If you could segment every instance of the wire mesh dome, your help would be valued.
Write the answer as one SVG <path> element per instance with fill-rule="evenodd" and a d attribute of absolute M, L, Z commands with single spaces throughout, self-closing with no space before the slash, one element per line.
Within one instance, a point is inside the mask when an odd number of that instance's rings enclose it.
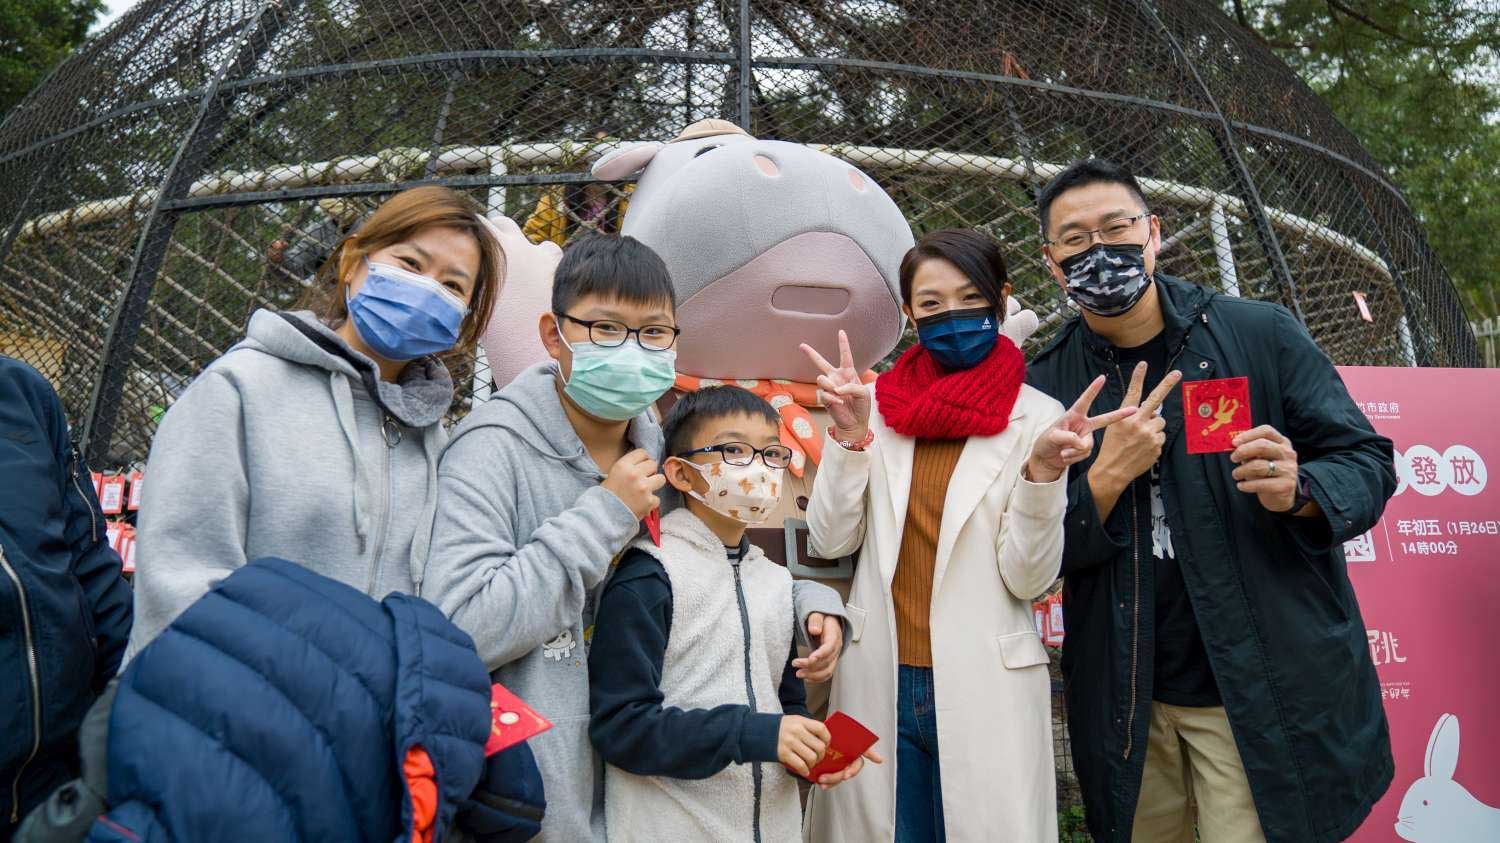
<path fill-rule="evenodd" d="M 1297 312 L 1339 364 L 1474 365 L 1477 348 L 1449 282 L 1397 187 L 1295 74 L 1208 2 L 1129 0 L 498 0 L 491 2 L 352 0 L 146 0 L 66 62 L 0 126 L 0 351 L 27 359 L 54 379 L 91 459 L 112 466 L 143 460 L 158 417 L 196 372 L 236 341 L 255 307 L 290 307 L 333 244 L 386 195 L 417 184 L 444 183 L 558 241 L 590 228 L 617 228 L 624 185 L 591 183 L 590 160 L 624 140 L 672 138 L 687 123 L 714 116 L 735 121 L 756 135 L 815 145 L 874 174 L 920 232 L 955 225 L 985 228 L 1004 244 L 1020 299 L 1045 317 L 1038 344 L 1071 312 L 1041 263 L 1034 192 L 1069 161 L 1092 154 L 1132 167 L 1164 227 L 1163 270 L 1240 295 L 1279 301 Z M 490 384 L 481 358 L 461 363 L 458 415 Z M 1373 322 L 1358 318 L 1353 292 L 1366 298 Z"/>
<path fill-rule="evenodd" d="M 1069 161 L 1092 154 L 1126 164 L 1138 174 L 1164 232 L 1162 269 L 1234 294 L 1277 301 L 1293 309 L 1339 364 L 1477 365 L 1477 347 L 1450 284 L 1397 186 L 1286 66 L 1205 0 L 348 0 L 145 0 L 60 67 L 0 127 L 0 350 L 38 366 L 59 387 L 74 429 L 95 466 L 112 469 L 143 461 L 159 416 L 197 372 L 239 339 L 254 308 L 292 306 L 337 240 L 382 199 L 407 186 L 443 183 L 559 242 L 591 228 L 618 229 L 626 185 L 592 182 L 590 161 L 625 140 L 666 140 L 700 118 L 731 119 L 758 136 L 814 145 L 871 173 L 920 232 L 951 226 L 981 227 L 1002 241 L 1019 298 L 1044 317 L 1033 345 L 1045 342 L 1071 311 L 1042 265 L 1034 193 Z M 456 416 L 491 388 L 483 357 L 460 362 Z M 1077 799 L 1060 751 L 1060 800 Z M 1359 318 L 1352 293 L 1363 293 L 1373 322 Z"/>

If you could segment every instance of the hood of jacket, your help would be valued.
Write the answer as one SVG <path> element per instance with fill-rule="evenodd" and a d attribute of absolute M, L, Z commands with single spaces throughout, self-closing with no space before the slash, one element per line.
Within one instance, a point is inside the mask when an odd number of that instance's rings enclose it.
<path fill-rule="evenodd" d="M 280 312 L 261 310 L 252 315 L 242 347 L 252 348 L 288 361 L 319 368 L 358 383 L 385 412 L 409 428 L 424 428 L 441 420 L 453 402 L 454 383 L 446 367 L 436 358 L 422 358 L 407 365 L 394 383 L 380 380 L 377 364 L 369 357 L 355 350 L 327 325 L 308 311 Z"/>
<path fill-rule="evenodd" d="M 560 377 L 559 364 L 549 360 L 526 369 L 500 391 L 479 411 L 471 415 L 457 436 L 477 427 L 492 426 L 504 428 L 539 454 L 586 474 L 597 475 L 598 471 L 565 412 L 557 387 Z M 663 445 L 661 431 L 648 410 L 630 421 L 628 436 L 633 447 L 644 449 L 656 459 Z"/>

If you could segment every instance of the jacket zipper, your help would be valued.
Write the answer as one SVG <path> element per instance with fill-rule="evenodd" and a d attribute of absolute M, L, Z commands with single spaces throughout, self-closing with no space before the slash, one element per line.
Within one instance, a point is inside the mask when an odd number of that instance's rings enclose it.
<path fill-rule="evenodd" d="M 89 499 L 85 494 L 78 478 L 79 470 L 82 460 L 75 444 L 72 448 L 72 458 L 73 462 L 71 473 L 72 481 L 75 489 L 89 510 L 91 526 L 90 538 L 91 542 L 97 534 L 97 524 L 95 516 L 96 506 L 90 504 Z"/>
<path fill-rule="evenodd" d="M 6 557 L 3 547 L 0 547 L 0 564 L 16 586 L 20 604 L 24 639 L 28 658 L 32 710 L 33 740 L 30 752 L 18 770 L 12 786 L 12 805 L 10 813 L 10 823 L 19 823 L 19 785 L 27 768 L 39 752 L 41 735 L 41 715 L 39 669 L 30 616 L 26 589 L 17 572 Z"/>
<path fill-rule="evenodd" d="M 403 436 L 400 428 L 390 415 L 384 413 L 381 428 L 381 435 L 387 447 L 383 455 L 385 496 L 383 510 L 375 548 L 375 552 L 366 593 L 377 600 L 382 596 L 375 594 L 383 559 L 384 548 L 393 506 L 392 452 L 401 443 Z"/>
<path fill-rule="evenodd" d="M 1139 608 L 1140 588 L 1139 539 L 1138 508 L 1135 483 L 1133 479 L 1129 486 L 1131 502 L 1131 542 L 1133 575 L 1132 630 L 1130 668 L 1130 683 L 1129 708 L 1127 718 L 1126 739 L 1123 756 L 1126 760 L 1130 757 L 1133 747 L 1133 726 L 1136 715 L 1138 692 Z M 1111 354 L 1117 376 L 1123 390 L 1126 385 L 1116 356 Z"/>
<path fill-rule="evenodd" d="M 758 711 L 753 684 L 753 676 L 751 652 L 751 626 L 744 594 L 739 561 L 731 561 L 734 575 L 737 598 L 744 639 L 744 653 L 745 685 L 751 712 Z M 754 791 L 753 838 L 756 843 L 760 843 L 761 839 L 762 768 L 760 762 L 753 762 L 752 767 Z"/>
<path fill-rule="evenodd" d="M 1132 611 L 1133 620 L 1131 654 L 1130 707 L 1127 719 L 1127 735 L 1123 757 L 1128 760 L 1133 748 L 1133 726 L 1136 714 L 1138 694 L 1138 660 L 1140 579 L 1139 550 L 1138 500 L 1136 484 L 1133 480 L 1130 486 L 1131 496 L 1132 552 L 1134 583 L 1134 593 Z M 1186 343 L 1185 339 L 1171 359 L 1167 363 L 1167 371 L 1171 372 L 1185 349 Z M 1123 374 L 1118 364 L 1118 359 L 1114 358 L 1116 372 L 1122 386 L 1124 386 Z"/>

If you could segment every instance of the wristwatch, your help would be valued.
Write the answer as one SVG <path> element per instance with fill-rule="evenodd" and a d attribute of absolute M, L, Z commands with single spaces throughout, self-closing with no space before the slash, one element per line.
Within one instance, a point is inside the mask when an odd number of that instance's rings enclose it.
<path fill-rule="evenodd" d="M 1310 491 L 1310 481 L 1307 476 L 1299 473 L 1294 501 L 1290 509 L 1286 510 L 1279 514 L 1294 516 L 1313 501 Z"/>

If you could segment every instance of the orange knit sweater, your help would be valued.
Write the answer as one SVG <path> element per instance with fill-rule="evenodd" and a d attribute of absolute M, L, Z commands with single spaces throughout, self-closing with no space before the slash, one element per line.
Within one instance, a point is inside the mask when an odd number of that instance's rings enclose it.
<path fill-rule="evenodd" d="M 909 498 L 897 564 L 891 586 L 897 630 L 898 660 L 901 665 L 932 667 L 930 618 L 936 551 L 948 484 L 967 439 L 918 439 L 914 449 Z"/>

